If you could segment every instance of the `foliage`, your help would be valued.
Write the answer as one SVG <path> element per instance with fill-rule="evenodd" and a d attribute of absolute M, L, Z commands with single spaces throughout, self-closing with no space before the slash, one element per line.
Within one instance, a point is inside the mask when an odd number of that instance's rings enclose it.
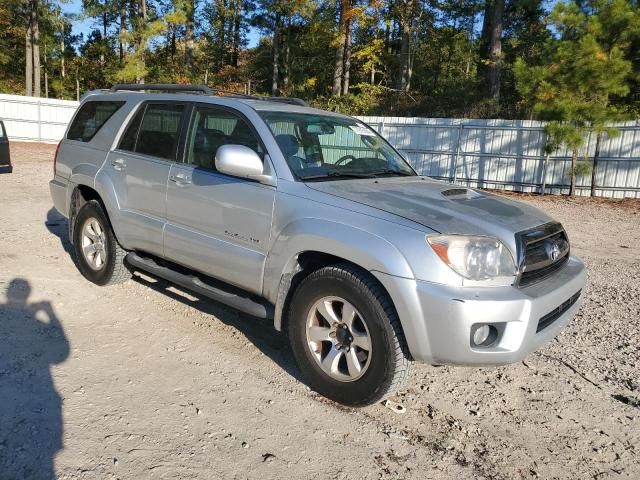
<path fill-rule="evenodd" d="M 612 134 L 604 125 L 640 112 L 640 46 L 638 2 L 627 0 L 583 0 L 548 2 L 541 0 L 506 0 L 501 18 L 500 99 L 487 96 L 487 50 L 496 1 L 484 0 L 433 1 L 407 0 L 82 0 L 83 9 L 75 18 L 62 14 L 59 0 L 0 0 L 0 91 L 18 93 L 25 90 L 25 36 L 29 20 L 29 5 L 36 1 L 39 15 L 41 75 L 47 77 L 47 87 L 41 94 L 61 98 L 76 98 L 77 92 L 106 87 L 117 81 L 205 83 L 224 89 L 270 95 L 275 86 L 277 94 L 299 96 L 318 106 L 347 113 L 470 117 L 537 118 L 549 121 L 550 145 L 578 148 L 587 130 Z M 80 36 L 71 28 L 76 17 L 91 21 L 93 30 Z M 341 93 L 336 94 L 334 79 L 338 66 L 343 69 Z"/>

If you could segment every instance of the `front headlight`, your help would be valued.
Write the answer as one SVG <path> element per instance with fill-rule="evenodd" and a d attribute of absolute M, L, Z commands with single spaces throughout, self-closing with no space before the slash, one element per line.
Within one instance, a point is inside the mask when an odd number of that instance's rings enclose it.
<path fill-rule="evenodd" d="M 435 235 L 427 237 L 427 242 L 440 259 L 466 280 L 470 281 L 465 284 L 472 284 L 476 282 L 504 285 L 512 284 L 517 271 L 512 255 L 502 242 L 491 237 L 453 235 Z"/>

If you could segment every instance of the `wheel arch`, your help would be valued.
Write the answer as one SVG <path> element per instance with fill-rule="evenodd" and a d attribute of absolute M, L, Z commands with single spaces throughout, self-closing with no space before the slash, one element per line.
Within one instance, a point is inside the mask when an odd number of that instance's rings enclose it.
<path fill-rule="evenodd" d="M 274 325 L 275 330 L 282 330 L 286 327 L 287 311 L 292 296 L 300 282 L 314 271 L 326 266 L 345 263 L 358 268 L 370 275 L 376 282 L 380 283 L 371 272 L 379 271 L 407 278 L 414 277 L 408 261 L 397 248 L 386 240 L 372 233 L 348 225 L 315 219 L 304 219 L 295 222 L 283 230 L 276 241 L 268 258 L 265 267 L 264 296 L 275 304 Z M 393 298 L 384 286 L 380 285 L 393 303 Z"/>

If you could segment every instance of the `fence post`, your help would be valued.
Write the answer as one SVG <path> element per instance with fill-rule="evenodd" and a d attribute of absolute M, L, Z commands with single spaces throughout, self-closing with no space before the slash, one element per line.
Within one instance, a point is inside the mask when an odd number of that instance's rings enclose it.
<path fill-rule="evenodd" d="M 41 102 L 39 98 L 37 101 L 37 112 L 38 132 L 38 138 L 39 142 L 42 142 L 42 132 L 41 111 Z"/>
<path fill-rule="evenodd" d="M 545 196 L 546 184 L 546 177 L 548 162 L 550 154 L 547 150 L 548 146 L 548 134 L 544 131 L 545 139 L 543 149 L 543 163 L 541 183 L 541 189 L 540 194 Z"/>
<path fill-rule="evenodd" d="M 462 131 L 463 133 L 463 125 L 461 122 L 458 127 L 456 146 L 455 154 L 453 160 L 453 177 L 450 176 L 450 181 L 455 184 L 457 179 L 457 163 L 460 150 Z"/>

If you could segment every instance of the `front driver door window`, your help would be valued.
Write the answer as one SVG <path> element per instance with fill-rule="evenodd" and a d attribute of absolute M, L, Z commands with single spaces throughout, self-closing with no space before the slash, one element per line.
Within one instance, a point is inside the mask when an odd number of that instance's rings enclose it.
<path fill-rule="evenodd" d="M 228 176 L 215 171 L 215 153 L 221 145 L 238 144 L 252 148 L 263 158 L 263 146 L 248 122 L 237 112 L 226 108 L 206 105 L 195 105 L 191 118 L 184 164 L 172 166 L 167 193 L 167 223 L 164 236 L 164 250 L 167 257 L 229 283 L 247 286 L 256 293 L 261 293 L 261 273 L 267 250 L 270 230 L 275 189 L 250 180 Z"/>

